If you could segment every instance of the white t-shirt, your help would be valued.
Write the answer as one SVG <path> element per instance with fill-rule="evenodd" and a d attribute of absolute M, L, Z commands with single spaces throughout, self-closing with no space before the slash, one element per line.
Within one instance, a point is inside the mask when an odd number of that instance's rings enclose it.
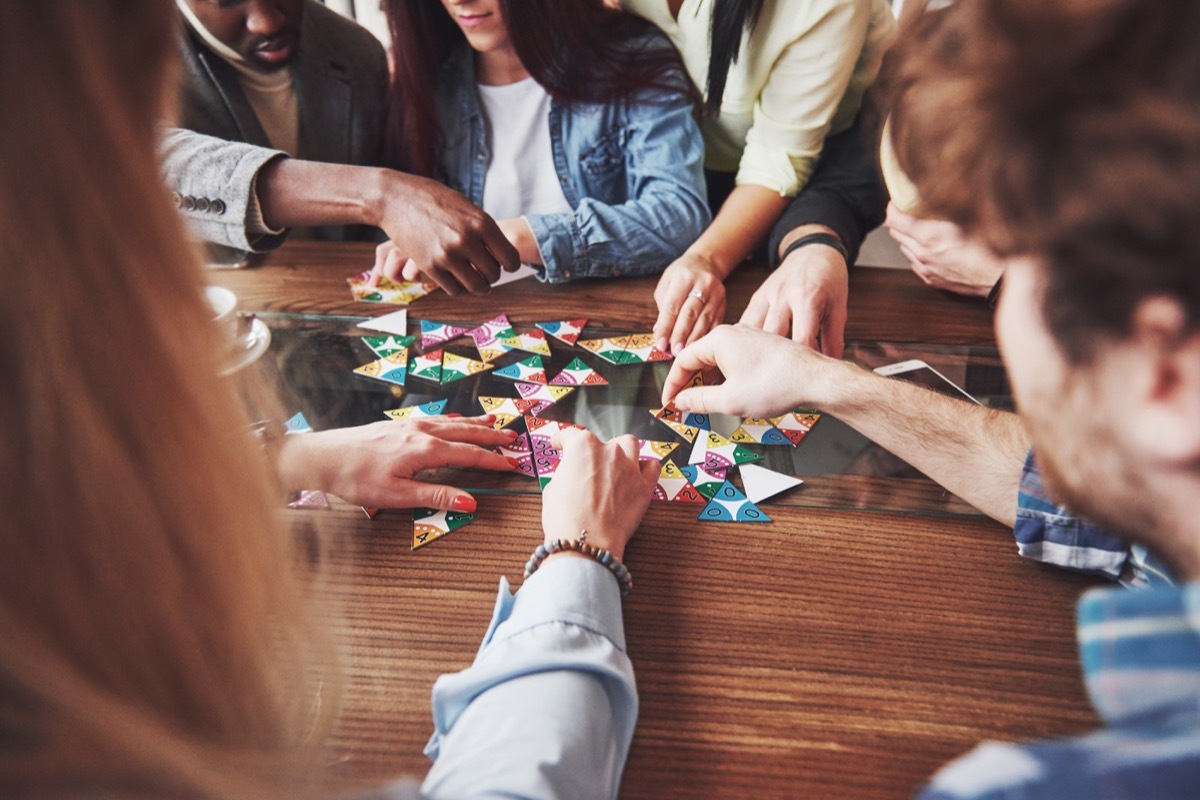
<path fill-rule="evenodd" d="M 514 83 L 500 86 L 477 85 L 487 126 L 491 159 L 485 178 L 482 209 L 496 219 L 516 218 L 526 214 L 544 214 L 568 212 L 572 210 L 565 196 L 554 165 L 549 128 L 550 95 L 531 77 Z"/>

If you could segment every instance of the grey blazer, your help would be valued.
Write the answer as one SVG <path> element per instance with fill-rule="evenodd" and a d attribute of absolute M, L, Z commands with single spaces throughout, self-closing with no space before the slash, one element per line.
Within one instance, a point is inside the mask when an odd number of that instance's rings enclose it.
<path fill-rule="evenodd" d="M 235 69 L 211 51 L 185 25 L 180 37 L 184 68 L 179 97 L 179 127 L 167 129 L 160 145 L 166 182 L 194 234 L 205 240 L 245 250 L 266 250 L 281 244 L 285 236 L 250 237 L 246 230 L 246 212 L 257 173 L 264 164 L 281 154 L 269 142 L 242 89 Z M 291 66 L 297 92 L 301 152 L 293 155 L 315 161 L 366 166 L 381 165 L 385 132 L 388 73 L 384 48 L 371 33 L 314 0 L 305 0 L 299 50 Z M 374 230 L 356 226 L 317 228 L 317 238 L 332 240 L 373 237 Z"/>

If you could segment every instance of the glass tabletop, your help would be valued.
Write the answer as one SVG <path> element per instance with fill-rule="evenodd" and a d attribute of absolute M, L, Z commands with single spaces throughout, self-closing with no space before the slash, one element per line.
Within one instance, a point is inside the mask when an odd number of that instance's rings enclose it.
<path fill-rule="evenodd" d="M 377 358 L 361 339 L 378 333 L 355 327 L 364 318 L 277 314 L 258 316 L 271 329 L 271 345 L 258 371 L 279 384 L 286 408 L 302 411 L 316 431 L 383 420 L 384 411 L 446 399 L 446 413 L 482 414 L 479 396 L 519 397 L 514 382 L 488 371 L 443 385 L 408 374 L 403 387 L 355 374 L 352 370 Z M 826 413 L 797 446 L 742 445 L 763 457 L 758 465 L 804 479 L 804 485 L 765 502 L 797 507 L 919 513 L 978 515 L 976 510 L 944 490 L 915 469 Z M 641 438 L 680 444 L 668 458 L 683 466 L 688 460 L 692 446 L 649 413 L 660 406 L 660 392 L 672 362 L 613 365 L 590 351 L 549 337 L 551 355 L 541 357 L 551 378 L 577 357 L 604 377 L 609 385 L 579 387 L 538 416 L 578 424 L 605 438 L 629 432 Z M 870 369 L 915 358 L 923 360 L 985 405 L 1010 409 L 1009 388 L 996 349 L 848 341 L 846 358 Z M 464 471 L 441 477 L 474 492 L 538 494 L 537 482 L 520 475 Z M 440 345 L 443 350 L 475 360 L 479 357 L 471 337 L 463 336 Z M 728 437 L 738 426 L 739 419 L 713 414 L 713 430 Z M 629 333 L 589 325 L 581 338 L 611 337 Z M 497 368 L 531 357 L 530 353 L 514 350 L 493 361 Z M 476 326 L 483 320 L 438 320 Z M 410 350 L 410 357 L 422 350 L 417 341 Z M 525 423 L 517 421 L 510 426 L 523 432 Z M 410 334 L 418 326 L 410 319 Z"/>

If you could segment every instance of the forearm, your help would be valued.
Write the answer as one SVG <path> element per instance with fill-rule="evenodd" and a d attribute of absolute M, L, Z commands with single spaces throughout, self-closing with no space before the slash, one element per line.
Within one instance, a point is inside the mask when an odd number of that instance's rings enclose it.
<path fill-rule="evenodd" d="M 789 199 L 761 186 L 745 184 L 734 188 L 716 215 L 713 221 L 687 252 L 703 259 L 713 266 L 719 279 L 724 280 L 753 250 L 763 239 L 787 206 Z"/>
<path fill-rule="evenodd" d="M 376 168 L 313 162 L 289 158 L 274 160 L 263 168 L 257 182 L 258 197 L 265 223 L 273 228 L 331 225 L 381 225 L 388 197 L 393 195 L 405 176 L 394 171 Z"/>
<path fill-rule="evenodd" d="M 835 397 L 818 406 L 901 458 L 956 495 L 993 518 L 1011 527 L 1015 521 L 1016 501 L 1023 463 L 1031 444 L 1017 416 L 952 398 L 902 380 L 884 377 L 845 362 L 836 362 L 838 373 L 829 385 L 836 386 Z"/>

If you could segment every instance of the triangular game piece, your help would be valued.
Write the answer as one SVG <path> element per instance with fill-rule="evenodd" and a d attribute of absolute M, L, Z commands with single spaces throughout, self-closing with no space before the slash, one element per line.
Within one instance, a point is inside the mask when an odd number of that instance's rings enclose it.
<path fill-rule="evenodd" d="M 438 416 L 443 415 L 448 402 L 445 398 L 427 403 L 383 411 L 386 416 L 391 419 L 401 419 Z"/>
<path fill-rule="evenodd" d="M 544 322 L 537 322 L 536 326 L 552 336 L 570 345 L 575 345 L 586 324 L 587 318 L 572 320 Z"/>
<path fill-rule="evenodd" d="M 379 357 L 386 357 L 398 352 L 405 351 L 415 340 L 416 336 L 404 336 L 388 335 L 386 336 L 368 336 L 362 337 L 362 341 Z"/>
<path fill-rule="evenodd" d="M 557 403 L 573 391 L 575 387 L 563 386 L 555 386 L 532 383 L 516 382 L 515 385 L 522 398 L 545 401 L 549 404 Z"/>
<path fill-rule="evenodd" d="M 803 439 L 820 418 L 821 413 L 809 410 L 797 410 L 770 420 L 779 431 L 795 446 Z"/>
<path fill-rule="evenodd" d="M 715 432 L 708 431 L 705 440 L 705 447 L 703 464 L 708 470 L 726 468 L 753 461 L 761 460 L 762 456 L 726 439 Z"/>
<path fill-rule="evenodd" d="M 469 331 L 469 333 L 474 341 L 479 352 L 481 361 L 490 362 L 512 349 L 498 340 L 502 338 L 514 336 L 515 332 L 512 328 L 506 315 L 502 314 L 489 321 Z"/>
<path fill-rule="evenodd" d="M 654 491 L 653 499 L 658 501 L 677 502 L 707 503 L 708 499 L 701 495 L 692 485 L 676 465 L 669 461 L 663 463 L 657 485 Z"/>
<path fill-rule="evenodd" d="M 564 367 L 562 371 L 550 381 L 550 385 L 577 386 L 607 385 L 608 381 L 596 372 L 581 359 L 576 357 Z"/>
<path fill-rule="evenodd" d="M 368 330 L 372 330 L 395 335 L 401 337 L 407 337 L 407 308 L 399 310 L 357 323 L 357 327 Z"/>
<path fill-rule="evenodd" d="M 540 356 L 534 355 L 525 359 L 495 370 L 494 375 L 519 381 L 543 384 L 547 383 L 546 374 L 543 362 Z"/>
<path fill-rule="evenodd" d="M 536 414 L 549 407 L 550 403 L 543 400 L 531 400 L 522 398 L 479 396 L 478 400 L 486 413 L 491 414 L 497 417 L 496 421 L 492 426 L 498 429 L 505 427 L 514 420 L 526 414 Z"/>
<path fill-rule="evenodd" d="M 441 384 L 443 351 L 438 349 L 414 356 L 409 366 L 409 373 L 413 376 Z"/>
<path fill-rule="evenodd" d="M 735 522 L 771 522 L 770 518 L 763 512 L 731 483 L 726 480 L 719 488 L 697 518 L 700 521 Z"/>
<path fill-rule="evenodd" d="M 730 441 L 740 443 L 754 443 L 768 445 L 790 445 L 791 441 L 773 425 L 770 419 L 750 418 L 744 418 L 738 428 L 730 437 Z"/>
<path fill-rule="evenodd" d="M 442 366 L 441 383 L 444 384 L 465 378 L 478 373 L 492 369 L 493 365 L 481 361 L 477 361 L 448 352 L 444 352 Z"/>
<path fill-rule="evenodd" d="M 703 497 L 711 499 L 722 484 L 726 482 L 727 472 L 723 469 L 707 470 L 699 465 L 687 465 L 678 469 Z"/>
<path fill-rule="evenodd" d="M 660 461 L 668 455 L 678 447 L 678 443 L 674 442 L 667 442 L 639 439 L 639 460 L 653 460 Z"/>
<path fill-rule="evenodd" d="M 400 385 L 404 385 L 406 379 L 407 361 L 407 349 L 405 349 L 356 368 L 353 373 Z"/>
<path fill-rule="evenodd" d="M 740 472 L 746 495 L 751 502 L 758 503 L 771 497 L 803 483 L 802 479 L 770 470 L 753 464 L 746 464 L 740 467 Z"/>
<path fill-rule="evenodd" d="M 467 333 L 469 327 L 427 320 L 420 320 L 421 334 L 421 345 L 424 349 L 444 343 Z"/>
<path fill-rule="evenodd" d="M 422 508 L 413 508 L 413 533 L 412 550 L 415 550 L 451 532 L 460 528 L 477 518 L 477 514 Z"/>
<path fill-rule="evenodd" d="M 508 347 L 546 356 L 550 356 L 551 352 L 545 332 L 539 329 L 506 337 L 498 338 L 499 342 Z"/>
<path fill-rule="evenodd" d="M 540 488 L 544 491 L 548 485 L 561 460 L 561 453 L 551 445 L 551 437 L 559 431 L 572 428 L 581 429 L 581 426 L 549 420 L 545 420 L 528 415 L 525 419 L 529 435 L 534 467 L 539 479 Z"/>
<path fill-rule="evenodd" d="M 591 340 L 579 340 L 576 344 L 589 350 L 609 362 L 615 364 L 641 363 L 637 357 L 626 350 L 619 344 L 617 339 L 604 338 Z"/>
<path fill-rule="evenodd" d="M 297 494 L 296 499 L 288 503 L 288 507 L 296 509 L 329 509 L 330 505 L 326 493 L 319 490 L 300 490 Z"/>
<path fill-rule="evenodd" d="M 285 434 L 290 434 L 307 433 L 313 430 L 302 412 L 298 412 L 285 423 Z"/>
<path fill-rule="evenodd" d="M 624 349 L 630 358 L 630 363 L 641 363 L 671 360 L 672 355 L 657 348 L 654 344 L 653 333 L 641 333 L 616 338 L 614 342 Z"/>
<path fill-rule="evenodd" d="M 437 284 L 422 282 L 398 282 L 382 277 L 376 286 L 368 286 L 367 282 L 370 277 L 369 271 L 347 279 L 354 299 L 363 302 L 398 304 L 406 305 L 436 289 Z"/>
<path fill-rule="evenodd" d="M 528 434 L 522 432 L 511 444 L 497 446 L 494 451 L 503 456 L 515 467 L 517 471 L 526 476 L 536 478 L 537 476 L 533 463 L 533 456 Z"/>

